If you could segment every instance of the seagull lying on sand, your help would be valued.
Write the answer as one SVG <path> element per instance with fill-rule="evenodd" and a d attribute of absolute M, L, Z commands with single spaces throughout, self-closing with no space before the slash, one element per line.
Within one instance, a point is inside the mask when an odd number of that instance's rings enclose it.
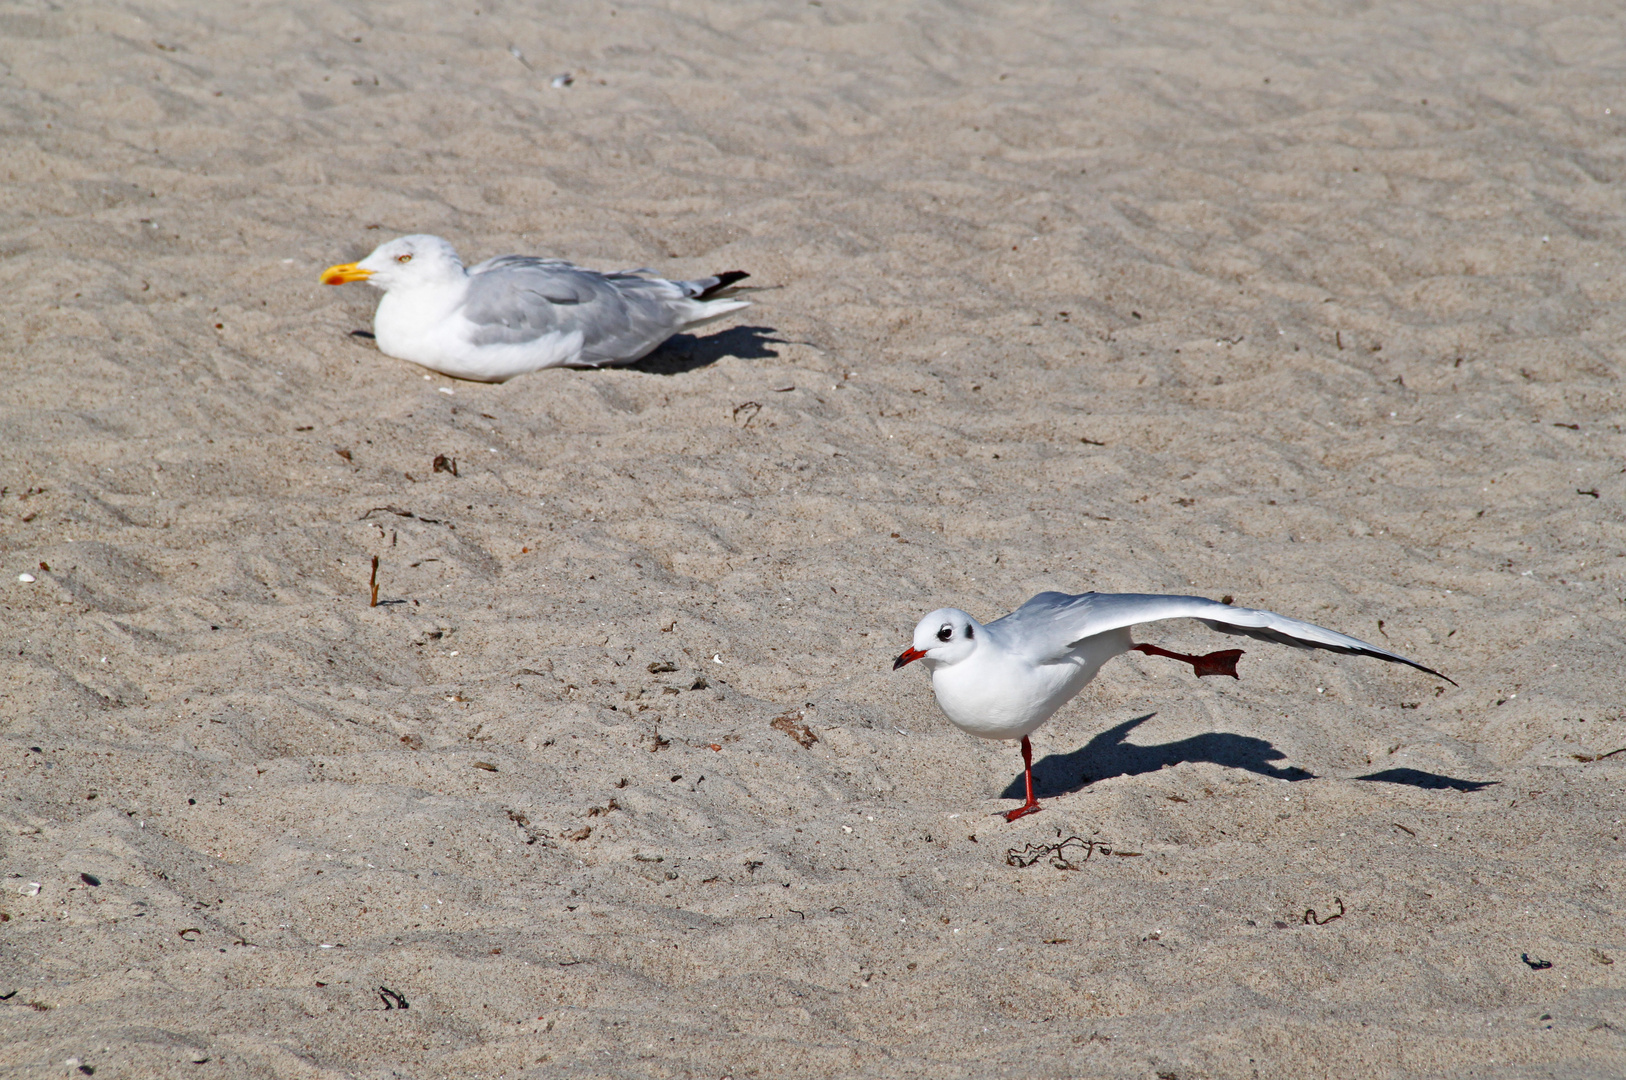
<path fill-rule="evenodd" d="M 593 367 L 629 364 L 641 359 L 672 335 L 719 318 L 749 305 L 730 295 L 730 287 L 749 275 L 738 270 L 692 281 L 667 281 L 646 270 L 599 273 L 562 260 L 513 255 L 500 256 L 466 269 L 449 242 L 431 235 L 411 235 L 385 242 L 359 263 L 335 265 L 322 272 L 321 281 L 329 286 L 364 280 L 385 292 L 373 319 L 376 342 L 382 352 L 458 378 L 492 382 L 554 366 Z"/>
<path fill-rule="evenodd" d="M 1004 815 L 1011 821 L 1042 808 L 1033 795 L 1031 734 L 1089 683 L 1109 659 L 1132 650 L 1191 663 L 1196 676 L 1227 675 L 1237 679 L 1236 661 L 1244 652 L 1236 648 L 1195 657 L 1132 641 L 1129 628 L 1142 623 L 1179 618 L 1197 619 L 1214 630 L 1297 647 L 1372 657 L 1406 665 L 1457 684 L 1434 670 L 1397 654 L 1326 628 L 1263 610 L 1242 608 L 1198 597 L 1159 595 L 1041 592 L 1015 611 L 985 626 L 960 609 L 944 608 L 928 613 L 915 627 L 912 646 L 895 659 L 893 670 L 921 659 L 929 672 L 937 702 L 953 724 L 969 734 L 987 739 L 1021 739 L 1027 794 L 1025 805 Z"/>

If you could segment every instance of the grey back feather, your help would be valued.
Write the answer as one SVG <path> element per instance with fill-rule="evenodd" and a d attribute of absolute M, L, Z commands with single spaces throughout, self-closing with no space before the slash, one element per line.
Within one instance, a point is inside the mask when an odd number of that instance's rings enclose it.
<path fill-rule="evenodd" d="M 581 362 L 590 365 L 619 360 L 644 350 L 678 330 L 688 321 L 689 307 L 684 284 L 641 276 L 649 271 L 595 272 L 562 260 L 510 255 L 492 259 L 471 268 L 462 314 L 477 328 L 471 338 L 476 345 L 523 344 L 553 333 L 581 333 L 583 342 Z"/>

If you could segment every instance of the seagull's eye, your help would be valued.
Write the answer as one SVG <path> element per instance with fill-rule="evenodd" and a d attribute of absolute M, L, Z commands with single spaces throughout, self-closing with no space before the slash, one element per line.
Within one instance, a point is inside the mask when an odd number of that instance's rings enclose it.
<path fill-rule="evenodd" d="M 947 642 L 953 637 L 953 627 L 949 624 L 945 624 L 939 630 L 936 636 L 941 641 Z"/>
<path fill-rule="evenodd" d="M 413 257 L 411 254 L 404 254 L 396 256 L 396 261 L 401 264 L 409 263 Z"/>

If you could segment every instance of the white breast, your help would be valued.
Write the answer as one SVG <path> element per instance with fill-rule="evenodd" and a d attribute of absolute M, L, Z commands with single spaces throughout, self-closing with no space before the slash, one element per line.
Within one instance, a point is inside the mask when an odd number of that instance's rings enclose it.
<path fill-rule="evenodd" d="M 954 725 L 969 734 L 988 739 L 1020 739 L 1037 729 L 1091 680 L 1107 660 L 1128 650 L 1132 642 L 1127 628 L 1091 637 L 1057 663 L 1034 664 L 999 648 L 991 639 L 985 639 L 971 656 L 957 664 L 940 666 L 932 672 L 933 689 L 937 702 Z"/>
<path fill-rule="evenodd" d="M 375 312 L 374 329 L 377 347 L 385 354 L 444 371 L 442 363 L 456 355 L 457 335 L 451 331 L 454 325 L 463 321 L 448 318 L 461 302 L 467 287 L 464 282 L 452 284 L 437 284 L 415 288 L 396 285 L 383 295 Z"/>

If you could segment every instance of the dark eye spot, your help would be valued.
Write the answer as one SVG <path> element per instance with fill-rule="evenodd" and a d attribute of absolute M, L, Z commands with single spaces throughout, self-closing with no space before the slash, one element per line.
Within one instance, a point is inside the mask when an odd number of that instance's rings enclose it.
<path fill-rule="evenodd" d="M 939 630 L 936 635 L 939 640 L 945 642 L 950 640 L 953 635 L 953 626 L 945 623 Z"/>
<path fill-rule="evenodd" d="M 967 639 L 971 639 L 974 637 L 973 628 L 968 624 L 965 630 L 965 635 Z"/>

